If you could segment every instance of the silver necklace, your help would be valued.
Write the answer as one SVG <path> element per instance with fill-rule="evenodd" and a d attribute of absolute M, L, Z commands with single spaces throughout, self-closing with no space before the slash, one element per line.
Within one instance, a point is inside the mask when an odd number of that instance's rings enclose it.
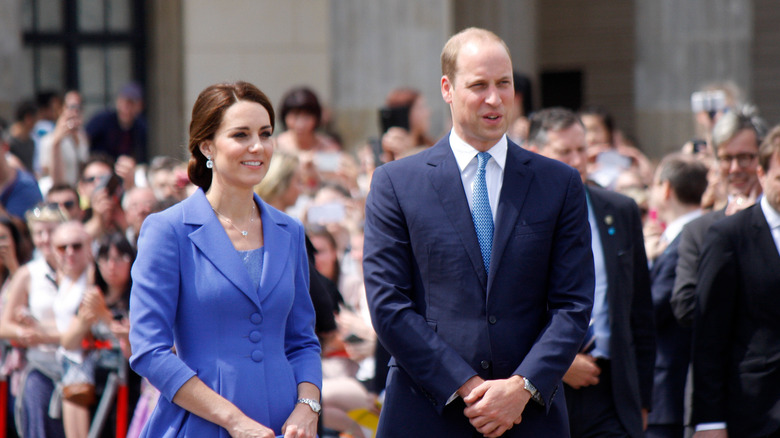
<path fill-rule="evenodd" d="M 246 239 L 248 235 L 248 230 L 243 230 L 238 228 L 230 218 L 220 212 L 215 208 L 212 207 L 212 209 L 218 216 L 222 218 L 232 227 L 236 230 L 239 231 L 242 236 Z M 250 226 L 254 222 L 255 210 L 255 205 L 252 201 L 252 211 L 250 215 Z"/>

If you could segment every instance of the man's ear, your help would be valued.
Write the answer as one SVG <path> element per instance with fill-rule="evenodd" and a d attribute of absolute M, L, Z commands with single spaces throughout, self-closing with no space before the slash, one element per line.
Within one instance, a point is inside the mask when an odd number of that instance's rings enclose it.
<path fill-rule="evenodd" d="M 452 93 L 453 85 L 446 75 L 441 77 L 441 89 L 443 100 L 449 105 L 452 101 Z"/>
<path fill-rule="evenodd" d="M 663 182 L 662 181 L 663 189 L 663 200 L 667 200 L 671 199 L 673 192 L 673 188 L 672 190 L 671 183 L 667 180 Z"/>

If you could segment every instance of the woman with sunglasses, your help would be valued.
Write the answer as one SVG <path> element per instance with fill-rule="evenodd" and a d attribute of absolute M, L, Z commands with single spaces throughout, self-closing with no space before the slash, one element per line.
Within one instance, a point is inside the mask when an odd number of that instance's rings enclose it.
<path fill-rule="evenodd" d="M 315 315 L 308 289 L 308 265 L 303 228 L 299 223 L 262 201 L 252 190 L 265 177 L 273 151 L 274 110 L 266 95 L 248 82 L 214 84 L 201 92 L 194 105 L 190 127 L 190 178 L 199 188 L 193 195 L 176 205 L 146 218 L 138 240 L 138 257 L 132 269 L 131 322 L 132 367 L 160 390 L 162 395 L 141 436 L 150 437 L 259 437 L 312 438 L 316 435 L 322 375 L 319 344 L 314 331 Z"/>
<path fill-rule="evenodd" d="M 26 348 L 25 356 L 27 364 L 21 375 L 15 406 L 16 417 L 19 421 L 16 426 L 21 437 L 65 437 L 62 421 L 49 416 L 49 404 L 55 384 L 61 378 L 61 369 L 55 353 L 61 337 L 56 325 L 53 307 L 57 292 L 54 250 L 51 245 L 51 234 L 58 225 L 66 220 L 64 213 L 58 208 L 42 206 L 31 210 L 25 215 L 36 251 L 34 259 L 20 267 L 12 278 L 7 291 L 7 298 L 0 317 L 0 338 L 6 339 Z"/>

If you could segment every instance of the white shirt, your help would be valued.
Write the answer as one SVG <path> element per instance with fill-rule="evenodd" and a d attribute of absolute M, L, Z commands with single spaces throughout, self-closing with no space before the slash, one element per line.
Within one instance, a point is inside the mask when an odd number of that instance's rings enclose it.
<path fill-rule="evenodd" d="M 661 236 L 662 240 L 668 243 L 670 243 L 681 233 L 684 226 L 702 215 L 702 211 L 700 209 L 696 209 L 677 218 L 667 225 Z"/>
<path fill-rule="evenodd" d="M 760 206 L 769 226 L 776 247 L 780 254 L 780 213 L 772 207 L 766 197 L 767 196 L 761 196 Z"/>
<path fill-rule="evenodd" d="M 507 139 L 504 134 L 498 142 L 487 151 L 492 156 L 486 166 L 486 183 L 489 201 L 494 222 L 496 217 L 499 197 L 501 192 L 508 145 Z M 476 155 L 480 152 L 457 136 L 453 129 L 449 138 L 450 145 L 461 173 L 461 177 L 470 210 L 473 210 L 473 186 L 476 172 L 478 168 L 478 159 Z"/>

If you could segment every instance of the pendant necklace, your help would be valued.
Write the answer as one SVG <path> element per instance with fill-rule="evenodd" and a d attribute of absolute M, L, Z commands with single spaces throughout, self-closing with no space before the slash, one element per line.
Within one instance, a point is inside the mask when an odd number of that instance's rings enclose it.
<path fill-rule="evenodd" d="M 222 218 L 232 227 L 236 230 L 240 232 L 241 235 L 246 239 L 248 235 L 248 230 L 242 230 L 237 227 L 232 220 L 220 212 L 216 209 L 212 207 L 212 209 L 218 216 Z M 250 217 L 250 226 L 254 222 L 255 210 L 255 205 L 252 201 L 252 211 Z"/>

